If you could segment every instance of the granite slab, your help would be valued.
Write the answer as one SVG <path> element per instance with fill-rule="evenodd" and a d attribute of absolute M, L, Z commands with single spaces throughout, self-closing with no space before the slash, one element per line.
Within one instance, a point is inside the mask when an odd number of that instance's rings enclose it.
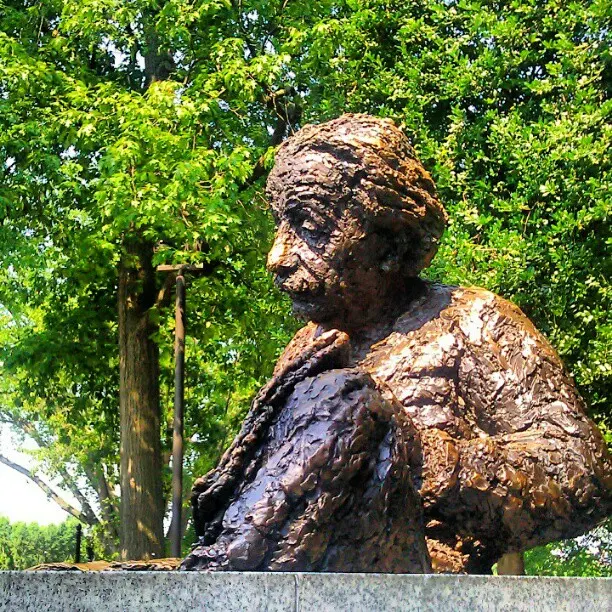
<path fill-rule="evenodd" d="M 612 579 L 494 576 L 262 573 L 223 572 L 219 573 L 132 572 L 0 572 L 0 611 L 20 612 L 161 611 L 177 610 L 222 612 L 251 611 L 330 612 L 335 611 L 426 611 L 441 612 L 464 611 L 518 611 L 541 612 L 552 611 L 595 612 L 612 610 Z"/>

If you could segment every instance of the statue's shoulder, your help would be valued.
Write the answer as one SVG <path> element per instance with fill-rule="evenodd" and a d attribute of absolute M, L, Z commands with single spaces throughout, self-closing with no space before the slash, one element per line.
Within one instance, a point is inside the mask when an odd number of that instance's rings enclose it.
<path fill-rule="evenodd" d="M 512 302 L 482 287 L 447 285 L 436 282 L 426 281 L 424 290 L 418 300 L 413 303 L 409 312 L 422 312 L 430 317 L 438 316 L 463 318 L 467 317 L 480 319 L 485 322 L 491 319 L 506 318 L 517 322 L 535 332 L 535 327 L 519 307 Z"/>
<path fill-rule="evenodd" d="M 549 361 L 560 364 L 560 359 L 546 338 L 537 329 L 527 315 L 513 302 L 484 288 L 455 286 L 451 287 L 440 285 L 436 291 L 449 293 L 448 305 L 440 316 L 455 323 L 465 339 L 480 346 L 501 343 L 511 348 L 529 347 L 537 350 L 541 357 L 547 357 Z"/>
<path fill-rule="evenodd" d="M 448 285 L 431 281 L 424 281 L 425 288 L 420 298 L 421 304 L 437 307 L 441 312 L 448 310 L 458 313 L 472 313 L 483 311 L 501 311 L 519 314 L 526 318 L 517 306 L 508 300 L 484 288 L 473 286 Z"/>
<path fill-rule="evenodd" d="M 503 336 L 513 335 L 517 342 L 521 339 L 538 344 L 544 352 L 549 354 L 551 358 L 556 359 L 556 354 L 547 341 L 521 309 L 514 303 L 484 288 L 468 286 L 455 286 L 432 282 L 425 282 L 425 287 L 419 298 L 412 303 L 410 309 L 396 322 L 396 331 L 407 333 L 419 330 L 426 333 L 433 332 L 441 334 L 458 333 L 465 339 L 477 344 L 488 343 L 491 339 L 497 340 Z"/>
<path fill-rule="evenodd" d="M 453 306 L 459 312 L 465 313 L 472 320 L 477 319 L 482 321 L 488 327 L 497 327 L 504 325 L 522 329 L 525 333 L 540 337 L 541 335 L 526 314 L 513 302 L 501 296 L 486 289 L 478 287 L 455 287 L 453 294 Z"/>

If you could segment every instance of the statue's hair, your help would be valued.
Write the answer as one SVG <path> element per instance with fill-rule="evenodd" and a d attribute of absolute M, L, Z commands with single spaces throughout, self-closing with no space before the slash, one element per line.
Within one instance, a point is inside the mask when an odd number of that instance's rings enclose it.
<path fill-rule="evenodd" d="M 392 121 L 362 114 L 346 114 L 336 119 L 319 125 L 308 125 L 282 144 L 277 151 L 275 165 L 268 178 L 267 193 L 274 211 L 284 210 L 288 203 L 318 201 L 340 213 L 347 208 L 362 221 L 365 229 L 373 231 L 387 231 L 393 237 L 402 274 L 415 276 L 428 265 L 435 254 L 446 223 L 446 214 L 437 197 L 433 180 L 417 158 L 406 136 Z"/>

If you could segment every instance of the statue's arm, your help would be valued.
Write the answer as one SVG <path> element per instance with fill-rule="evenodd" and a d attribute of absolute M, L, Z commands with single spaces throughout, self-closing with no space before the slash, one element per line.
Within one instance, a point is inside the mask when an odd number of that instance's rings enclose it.
<path fill-rule="evenodd" d="M 498 541 L 502 552 L 525 549 L 552 540 L 574 536 L 585 531 L 607 516 L 612 509 L 612 476 L 610 458 L 605 442 L 594 424 L 585 414 L 585 406 L 572 381 L 555 352 L 519 309 L 497 297 L 497 310 L 485 320 L 481 339 L 466 343 L 458 378 L 467 412 L 478 433 L 474 438 L 457 441 L 451 455 L 456 461 L 452 474 L 453 486 L 446 486 L 449 493 L 441 507 L 443 512 L 460 518 L 461 527 L 469 533 Z"/>
<path fill-rule="evenodd" d="M 191 499 L 194 512 L 194 526 L 198 536 L 208 542 L 215 539 L 224 513 L 240 485 L 257 465 L 256 458 L 261 449 L 270 426 L 297 384 L 305 379 L 335 368 L 343 367 L 348 360 L 349 348 L 348 336 L 336 329 L 317 334 L 317 328 L 310 324 L 297 333 L 277 363 L 272 377 L 254 399 L 239 432 L 214 469 L 195 481 Z"/>
<path fill-rule="evenodd" d="M 582 421 L 576 418 L 573 432 L 552 422 L 556 414 L 567 423 L 571 419 L 556 405 L 546 412 L 551 419 L 535 423 L 524 431 L 461 441 L 458 445 L 458 457 L 456 510 L 463 514 L 462 528 L 472 534 L 498 538 L 502 551 L 522 550 L 554 540 L 571 537 L 586 531 L 608 515 L 611 509 L 609 461 L 606 457 L 604 444 L 594 430 L 588 433 L 581 431 Z"/>
<path fill-rule="evenodd" d="M 342 368 L 328 370 L 298 382 L 257 444 L 251 465 L 244 473 L 223 510 L 214 540 L 202 541 L 183 564 L 186 569 L 425 572 L 430 570 L 422 522 L 421 505 L 412 484 L 410 453 L 414 446 L 416 432 L 401 408 L 383 399 L 370 375 L 355 369 Z"/>

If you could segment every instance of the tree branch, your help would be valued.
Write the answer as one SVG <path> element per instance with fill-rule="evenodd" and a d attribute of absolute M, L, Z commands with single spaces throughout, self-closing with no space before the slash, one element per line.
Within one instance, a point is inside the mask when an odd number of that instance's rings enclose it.
<path fill-rule="evenodd" d="M 106 523 L 111 533 L 115 538 L 119 538 L 114 519 L 118 515 L 118 510 L 115 495 L 108 483 L 102 464 L 91 468 L 85 467 L 84 469 L 92 485 L 98 493 L 99 501 L 103 519 Z"/>
<path fill-rule="evenodd" d="M 281 144 L 292 124 L 299 122 L 302 112 L 301 104 L 293 101 L 287 102 L 286 99 L 290 96 L 295 99 L 295 91 L 291 86 L 271 93 L 267 93 L 265 98 L 266 104 L 276 114 L 276 123 L 274 131 L 270 139 L 270 146 L 275 147 Z M 265 155 L 262 155 L 255 165 L 251 174 L 240 187 L 240 191 L 246 190 L 265 174 Z"/>
<path fill-rule="evenodd" d="M 243 17 L 241 3 L 239 4 L 234 0 L 230 0 L 230 3 L 236 14 L 237 25 L 242 32 L 245 43 L 246 44 L 252 59 L 257 56 L 257 51 L 254 44 L 251 40 L 248 32 L 244 25 L 242 17 Z"/>
<path fill-rule="evenodd" d="M 25 476 L 41 488 L 48 498 L 55 502 L 65 511 L 85 524 L 90 524 L 84 514 L 66 501 L 52 490 L 50 486 L 43 481 L 35 474 L 26 468 L 13 462 L 4 456 L 0 454 L 0 462 Z"/>
<path fill-rule="evenodd" d="M 59 468 L 58 472 L 61 476 L 66 486 L 72 493 L 81 505 L 83 514 L 86 518 L 86 524 L 93 525 L 99 523 L 99 520 L 86 497 L 75 484 L 72 478 L 65 468 Z M 39 433 L 33 425 L 24 419 L 20 418 L 15 415 L 11 415 L 5 422 L 19 428 L 34 440 L 39 447 L 44 448 L 50 445 L 44 442 Z"/>
<path fill-rule="evenodd" d="M 163 285 L 159 291 L 155 304 L 156 307 L 161 308 L 169 305 L 171 300 L 172 293 L 176 278 L 178 272 L 169 272 L 166 276 Z"/>
<path fill-rule="evenodd" d="M 98 524 L 99 520 L 86 497 L 77 486 L 70 475 L 65 468 L 61 468 L 57 471 L 61 475 L 66 486 L 81 505 L 83 515 L 86 517 L 87 524 L 92 525 Z"/>
<path fill-rule="evenodd" d="M 145 90 L 155 81 L 163 81 L 168 80 L 170 76 L 175 70 L 176 66 L 172 55 L 169 50 L 161 51 L 159 36 L 156 27 L 156 19 L 160 10 L 154 10 L 145 13 L 145 18 L 143 18 L 143 26 L 145 37 L 146 50 L 144 54 L 145 70 Z"/>

